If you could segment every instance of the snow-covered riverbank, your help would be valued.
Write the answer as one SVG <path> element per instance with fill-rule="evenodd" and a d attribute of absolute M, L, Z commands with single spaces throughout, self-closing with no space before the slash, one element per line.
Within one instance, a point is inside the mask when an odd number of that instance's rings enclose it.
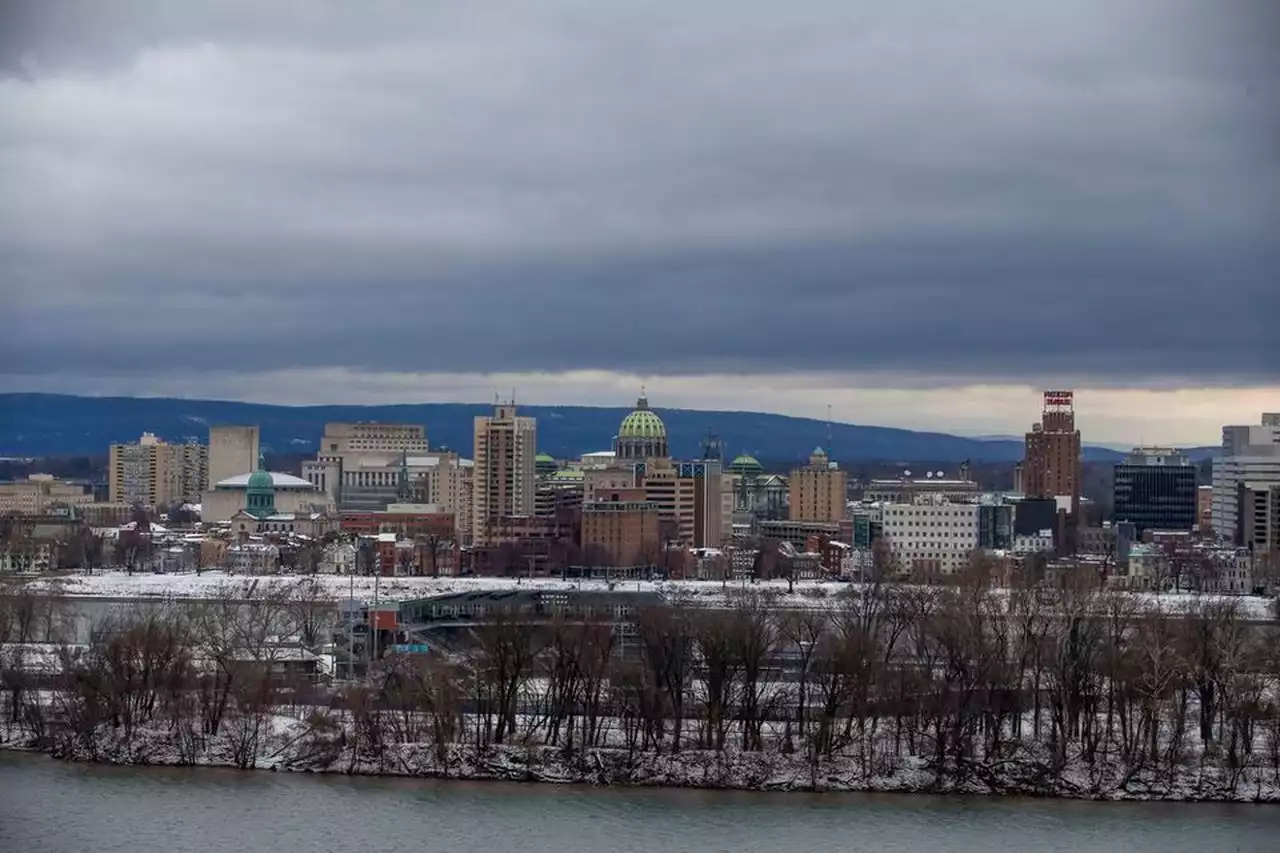
<path fill-rule="evenodd" d="M 1153 800 L 1280 803 L 1280 779 L 1272 768 L 1257 764 L 1229 773 L 1198 760 L 1181 766 L 1175 774 L 1145 772 L 1115 765 L 1093 770 L 1078 761 L 1055 773 L 1041 757 L 1028 754 L 988 764 L 975 762 L 958 772 L 953 765 L 940 774 L 921 756 L 877 761 L 868 769 L 860 759 L 845 755 L 814 761 L 798 753 L 688 750 L 673 755 L 614 748 L 575 750 L 531 744 L 503 744 L 478 748 L 472 744 L 388 744 L 375 751 L 359 750 L 344 728 L 319 731 L 306 722 L 279 715 L 268 720 L 250 756 L 244 753 L 246 743 L 231 731 L 198 748 L 159 731 L 136 733 L 127 740 L 104 730 L 96 743 L 45 748 L 0 727 L 0 749 L 39 750 L 64 760 L 134 766 L 208 766 L 276 771 L 617 786 L 670 787 L 764 791 L 939 793 L 1026 796 L 1119 801 Z"/>

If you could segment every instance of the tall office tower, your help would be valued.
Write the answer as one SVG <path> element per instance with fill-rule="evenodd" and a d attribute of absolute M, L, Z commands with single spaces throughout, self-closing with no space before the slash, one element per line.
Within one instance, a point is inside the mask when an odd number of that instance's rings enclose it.
<path fill-rule="evenodd" d="M 1024 491 L 1028 497 L 1043 498 L 1071 496 L 1071 514 L 1078 512 L 1081 480 L 1081 433 L 1075 428 L 1073 401 L 1073 391 L 1045 391 L 1041 422 L 1025 435 L 1025 456 L 1023 468 Z"/>
<path fill-rule="evenodd" d="M 140 504 L 148 506 L 162 506 L 183 501 L 198 502 L 207 479 L 208 463 L 208 447 L 197 443 L 171 444 L 162 441 L 147 431 L 136 444 L 112 444 L 109 459 L 109 496 L 111 501 Z"/>
<path fill-rule="evenodd" d="M 1197 525 L 1199 494 L 1196 469 L 1185 454 L 1166 448 L 1136 448 L 1125 460 L 1114 467 L 1113 508 L 1115 522 L 1131 522 L 1139 535 L 1146 530 L 1175 531 L 1190 531 Z"/>
<path fill-rule="evenodd" d="M 1249 425 L 1225 425 L 1222 430 L 1222 456 L 1235 456 L 1246 455 L 1261 448 L 1280 446 L 1280 413 L 1263 413 L 1259 424 Z"/>
<path fill-rule="evenodd" d="M 1248 537 L 1243 523 L 1241 502 L 1246 499 L 1245 490 L 1263 489 L 1273 484 L 1280 484 L 1280 413 L 1263 413 L 1260 424 L 1244 426 L 1224 426 L 1222 454 L 1213 464 L 1212 499 L 1211 519 L 1214 532 L 1218 537 L 1229 542 L 1242 542 Z"/>
<path fill-rule="evenodd" d="M 258 426 L 216 426 L 209 429 L 208 471 L 205 489 L 212 489 L 217 483 L 229 478 L 256 471 L 259 463 L 260 447 L 260 431 Z"/>
<path fill-rule="evenodd" d="M 479 545 L 488 544 L 493 526 L 499 518 L 514 516 L 534 516 L 535 509 L 536 419 L 517 416 L 515 404 L 496 405 L 493 416 L 476 416 L 474 423 L 474 463 L 472 493 L 472 513 L 473 541 Z"/>
<path fill-rule="evenodd" d="M 1250 548 L 1255 556 L 1266 554 L 1271 559 L 1280 559 L 1280 483 L 1241 485 L 1238 490 L 1240 498 L 1238 502 L 1239 511 L 1238 534 L 1233 543 Z"/>
<path fill-rule="evenodd" d="M 811 453 L 808 465 L 792 471 L 789 478 L 789 518 L 793 521 L 816 522 L 838 522 L 844 519 L 847 500 L 847 475 L 829 460 L 827 453 L 820 446 Z"/>

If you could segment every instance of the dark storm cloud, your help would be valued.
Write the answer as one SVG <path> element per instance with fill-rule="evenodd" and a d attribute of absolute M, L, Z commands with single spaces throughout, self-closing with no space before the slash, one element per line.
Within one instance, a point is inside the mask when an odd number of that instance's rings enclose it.
<path fill-rule="evenodd" d="M 1098 382 L 1229 384 L 1280 380 L 1277 117 L 1275 41 L 1263 5 L 1186 3 L 987 3 L 902 12 L 895 4 L 793 4 L 785 11 L 730 4 L 483 4 L 441 13 L 422 3 L 18 4 L 0 52 L 0 160 L 0 273 L 17 321 L 0 347 L 12 373 L 243 371 L 334 365 L 369 371 L 505 371 L 593 369 L 664 373 L 824 370 L 892 372 L 911 377 L 1028 379 L 1065 372 Z"/>

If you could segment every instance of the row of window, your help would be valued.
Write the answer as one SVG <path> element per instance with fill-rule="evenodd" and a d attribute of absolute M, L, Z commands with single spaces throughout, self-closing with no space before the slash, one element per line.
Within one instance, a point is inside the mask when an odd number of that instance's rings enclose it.
<path fill-rule="evenodd" d="M 884 510 L 885 516 L 896 517 L 934 517 L 957 518 L 975 518 L 977 514 L 977 507 L 967 508 L 932 508 L 911 507 L 907 508 L 889 508 Z"/>
<path fill-rule="evenodd" d="M 951 528 L 960 529 L 973 527 L 972 521 L 965 522 L 943 521 L 932 521 L 926 522 L 914 521 L 885 521 L 884 526 L 888 528 L 922 528 L 926 527 L 933 528 Z"/>

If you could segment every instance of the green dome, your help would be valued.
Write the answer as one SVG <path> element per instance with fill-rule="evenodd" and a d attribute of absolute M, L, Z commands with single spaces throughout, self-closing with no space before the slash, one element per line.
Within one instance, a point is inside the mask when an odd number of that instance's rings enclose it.
<path fill-rule="evenodd" d="M 274 487 L 274 481 L 272 475 L 265 470 L 259 469 L 251 474 L 247 481 L 247 491 L 255 492 L 268 491 L 273 491 Z"/>
<path fill-rule="evenodd" d="M 658 415 L 646 409 L 632 412 L 624 418 L 620 426 L 618 436 L 620 438 L 642 438 L 649 439 L 666 437 L 666 431 L 664 423 Z"/>
<path fill-rule="evenodd" d="M 664 424 L 660 417 L 649 409 L 648 401 L 642 390 L 641 397 L 637 400 L 636 409 L 623 419 L 614 443 L 615 457 L 620 460 L 642 460 L 652 458 L 669 458 L 667 432 Z"/>
<path fill-rule="evenodd" d="M 251 474 L 246 482 L 245 509 L 260 520 L 275 513 L 274 492 L 274 477 L 266 469 L 264 456 L 260 452 L 258 469 Z"/>
<path fill-rule="evenodd" d="M 748 455 L 741 455 L 732 460 L 728 469 L 731 473 L 748 476 L 757 476 L 763 473 L 763 467 L 759 461 L 752 456 Z"/>
<path fill-rule="evenodd" d="M 542 452 L 535 455 L 535 462 L 540 463 L 554 463 L 555 461 L 554 457 L 544 452 Z"/>

